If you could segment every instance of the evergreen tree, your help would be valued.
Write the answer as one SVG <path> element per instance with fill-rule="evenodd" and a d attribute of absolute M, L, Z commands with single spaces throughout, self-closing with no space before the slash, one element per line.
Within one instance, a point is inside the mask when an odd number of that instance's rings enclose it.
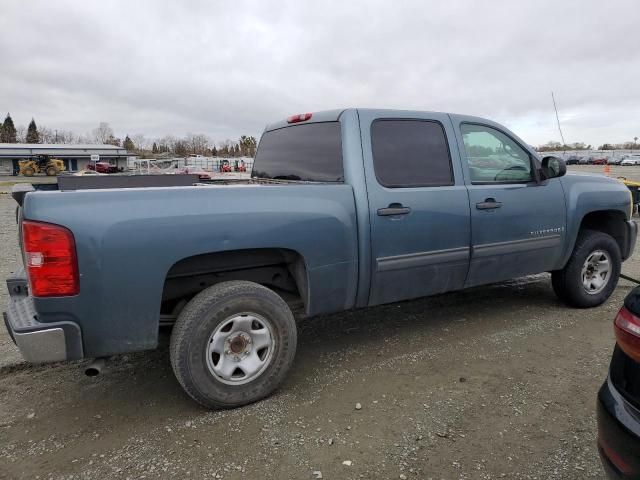
<path fill-rule="evenodd" d="M 239 140 L 240 150 L 242 156 L 254 157 L 257 144 L 255 137 L 251 136 L 242 135 Z"/>
<path fill-rule="evenodd" d="M 8 113 L 4 121 L 2 131 L 2 136 L 0 139 L 0 143 L 16 143 L 17 133 L 12 119 L 9 113 Z"/>
<path fill-rule="evenodd" d="M 123 146 L 127 151 L 131 151 L 135 150 L 135 146 L 133 142 L 129 136 L 127 134 L 124 140 L 123 145 Z"/>
<path fill-rule="evenodd" d="M 241 156 L 240 152 L 240 148 L 238 144 L 236 144 L 234 148 L 234 156 L 237 157 Z"/>
<path fill-rule="evenodd" d="M 35 144 L 40 143 L 40 136 L 34 119 L 32 117 L 32 119 L 28 126 L 27 130 L 26 139 L 26 143 Z"/>
<path fill-rule="evenodd" d="M 158 148 L 156 142 L 153 142 L 152 151 L 153 154 L 157 154 L 158 152 Z"/>
<path fill-rule="evenodd" d="M 218 152 L 215 146 L 213 146 L 212 151 L 212 155 L 213 157 L 217 157 L 218 156 Z"/>

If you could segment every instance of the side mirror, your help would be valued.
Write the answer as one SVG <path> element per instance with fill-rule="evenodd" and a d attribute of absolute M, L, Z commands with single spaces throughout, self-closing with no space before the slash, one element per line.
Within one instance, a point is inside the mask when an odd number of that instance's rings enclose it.
<path fill-rule="evenodd" d="M 558 157 L 552 156 L 547 156 L 542 159 L 542 176 L 546 179 L 555 178 L 560 177 L 566 174 L 567 169 L 564 160 Z"/>

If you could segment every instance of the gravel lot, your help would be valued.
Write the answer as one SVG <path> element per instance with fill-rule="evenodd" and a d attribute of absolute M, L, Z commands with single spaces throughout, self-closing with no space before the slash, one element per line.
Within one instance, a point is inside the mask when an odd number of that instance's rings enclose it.
<path fill-rule="evenodd" d="M 0 478 L 225 478 L 313 479 L 320 470 L 324 479 L 379 478 L 488 479 L 492 478 L 561 479 L 603 478 L 595 446 L 595 397 L 606 374 L 614 339 L 611 322 L 631 284 L 622 280 L 611 299 L 599 309 L 575 310 L 562 306 L 553 295 L 547 274 L 446 295 L 313 319 L 301 323 L 297 361 L 287 383 L 272 397 L 254 405 L 230 411 L 206 411 L 192 402 L 176 383 L 169 364 L 166 331 L 159 350 L 114 358 L 103 375 L 89 379 L 82 372 L 83 362 L 32 367 L 23 363 L 3 328 L 0 334 Z M 6 192 L 12 179 L 0 178 L 0 273 L 4 277 L 19 261 L 13 203 Z M 612 167 L 612 175 L 640 179 L 640 167 Z M 640 277 L 640 262 L 633 258 L 622 267 L 625 274 Z M 603 167 L 577 167 L 581 170 L 601 172 Z M 4 288 L 0 300 L 7 301 Z"/>

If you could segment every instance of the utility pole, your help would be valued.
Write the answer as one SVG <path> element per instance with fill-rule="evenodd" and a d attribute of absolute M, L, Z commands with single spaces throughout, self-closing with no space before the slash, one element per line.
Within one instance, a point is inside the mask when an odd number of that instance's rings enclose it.
<path fill-rule="evenodd" d="M 566 145 L 561 128 L 559 119 L 558 112 L 555 100 L 554 94 L 555 93 L 551 92 L 552 98 L 553 103 L 558 127 L 560 135 L 562 140 L 563 146 Z"/>

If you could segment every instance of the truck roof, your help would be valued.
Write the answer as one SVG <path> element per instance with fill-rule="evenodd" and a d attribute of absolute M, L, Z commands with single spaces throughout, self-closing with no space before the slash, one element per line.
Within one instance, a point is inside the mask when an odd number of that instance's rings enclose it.
<path fill-rule="evenodd" d="M 324 122 L 337 121 L 341 114 L 347 109 L 336 109 L 334 110 L 329 110 L 314 112 L 312 112 L 312 117 L 303 123 L 309 123 Z M 264 131 L 269 131 L 289 126 L 292 124 L 287 121 L 287 118 L 279 121 L 271 123 L 266 126 Z"/>
<path fill-rule="evenodd" d="M 425 114 L 437 113 L 439 114 L 463 116 L 466 121 L 477 121 L 483 123 L 495 123 L 490 120 L 480 117 L 465 115 L 454 114 L 450 112 L 443 112 L 416 110 L 398 109 L 366 108 L 344 108 L 342 109 L 337 109 L 314 112 L 310 112 L 312 116 L 309 120 L 305 120 L 304 123 L 312 123 L 323 122 L 338 121 L 340 117 L 345 111 L 352 110 L 387 113 L 394 112 L 401 116 L 405 116 L 408 114 L 424 113 Z M 265 128 L 265 132 L 293 125 L 286 118 L 282 120 L 268 124 Z"/>

